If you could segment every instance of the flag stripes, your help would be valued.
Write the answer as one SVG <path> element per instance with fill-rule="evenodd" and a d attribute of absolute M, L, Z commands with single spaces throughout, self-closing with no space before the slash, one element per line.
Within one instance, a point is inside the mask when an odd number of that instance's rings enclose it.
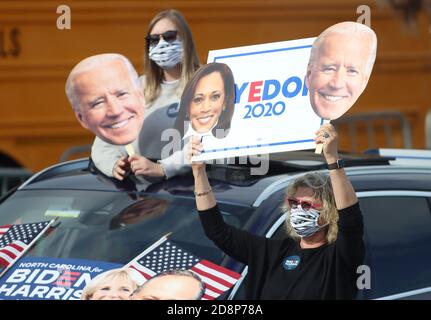
<path fill-rule="evenodd" d="M 130 267 L 137 271 L 147 280 L 156 275 L 167 271 L 178 270 L 190 270 L 197 274 L 205 285 L 205 291 L 202 300 L 211 300 L 215 299 L 228 290 L 241 278 L 239 274 L 216 264 L 193 255 L 164 237 L 151 246 L 125 266 Z"/>
<path fill-rule="evenodd" d="M 0 226 L 0 277 L 35 243 L 37 239 L 47 231 L 49 227 L 55 220 L 41 222 Z"/>

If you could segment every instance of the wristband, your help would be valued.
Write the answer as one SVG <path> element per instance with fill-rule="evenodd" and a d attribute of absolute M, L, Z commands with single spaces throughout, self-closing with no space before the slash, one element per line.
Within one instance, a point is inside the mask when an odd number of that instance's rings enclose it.
<path fill-rule="evenodd" d="M 331 170 L 344 168 L 345 164 L 343 159 L 339 159 L 334 163 L 328 164 L 327 166 L 328 170 Z"/>
<path fill-rule="evenodd" d="M 212 192 L 212 191 L 211 187 L 209 190 L 203 191 L 201 192 L 197 192 L 195 189 L 194 193 L 196 197 L 203 196 L 208 194 Z"/>

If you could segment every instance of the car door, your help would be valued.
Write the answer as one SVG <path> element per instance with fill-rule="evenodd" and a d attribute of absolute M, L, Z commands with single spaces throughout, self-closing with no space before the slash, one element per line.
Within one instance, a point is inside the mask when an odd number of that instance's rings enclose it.
<path fill-rule="evenodd" d="M 364 238 L 367 250 L 366 257 L 364 264 L 370 267 L 371 275 L 370 289 L 359 290 L 358 298 L 363 299 L 431 299 L 431 218 L 430 207 L 431 192 L 415 191 L 392 191 L 379 191 L 357 192 L 364 218 L 365 232 Z"/>
<path fill-rule="evenodd" d="M 431 299 L 431 245 L 431 192 L 407 191 L 370 191 L 368 192 L 357 192 L 364 218 L 364 240 L 366 244 L 366 257 L 363 265 L 370 267 L 371 276 L 370 289 L 364 288 L 358 291 L 357 299 Z M 278 191 L 266 200 L 260 209 L 260 215 L 264 215 L 274 222 L 266 232 L 266 236 L 272 238 L 286 237 L 285 218 L 279 207 L 285 191 Z M 231 299 L 240 299 L 244 298 L 243 284 L 239 283 L 230 296 Z M 358 269 L 358 279 L 362 274 Z M 245 268 L 243 276 L 248 272 Z"/>

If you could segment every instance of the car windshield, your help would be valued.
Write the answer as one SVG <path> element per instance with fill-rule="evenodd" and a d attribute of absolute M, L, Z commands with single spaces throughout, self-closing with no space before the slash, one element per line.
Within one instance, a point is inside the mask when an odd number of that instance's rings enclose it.
<path fill-rule="evenodd" d="M 220 264 L 225 256 L 204 234 L 197 214 L 194 199 L 187 197 L 119 192 L 64 190 L 29 190 L 16 192 L 0 205 L 0 225 L 29 223 L 45 221 L 58 217 L 53 227 L 27 252 L 26 256 L 93 260 L 125 264 L 138 255 L 167 233 L 172 232 L 170 239 L 195 255 Z M 251 215 L 252 209 L 225 204 L 218 204 L 228 224 L 243 228 Z"/>

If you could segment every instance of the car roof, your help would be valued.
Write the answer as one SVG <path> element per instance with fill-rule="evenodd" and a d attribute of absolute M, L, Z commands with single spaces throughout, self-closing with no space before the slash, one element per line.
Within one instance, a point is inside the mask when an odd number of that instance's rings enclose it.
<path fill-rule="evenodd" d="M 255 162 L 251 161 L 242 165 L 211 165 L 207 170 L 211 185 L 217 201 L 243 206 L 258 206 L 274 192 L 284 189 L 294 179 L 308 171 L 321 171 L 327 173 L 326 166 L 322 155 L 317 155 L 312 151 L 300 151 L 281 154 L 272 154 L 269 160 L 269 172 L 264 175 L 252 175 L 250 170 Z M 167 194 L 178 196 L 193 197 L 194 183 L 191 173 L 178 176 L 146 186 L 135 184 L 130 178 L 122 182 L 106 176 L 99 172 L 90 159 L 86 158 L 67 162 L 52 166 L 36 174 L 19 187 L 19 190 L 49 189 L 84 190 L 122 192 L 144 192 L 158 194 Z M 398 163 L 394 157 L 382 157 L 377 154 L 343 154 L 342 158 L 346 161 L 346 171 L 354 187 L 357 192 L 373 190 L 420 190 L 427 191 L 431 190 L 431 161 L 428 165 L 413 163 Z"/>
<path fill-rule="evenodd" d="M 104 175 L 92 166 L 91 161 L 87 158 L 67 162 L 50 167 L 34 175 L 18 188 L 18 190 L 75 190 L 125 192 L 143 192 L 157 194 L 168 194 L 176 196 L 194 197 L 194 182 L 191 174 L 185 174 L 166 180 L 152 184 L 148 186 L 137 184 L 129 178 L 122 182 Z M 251 206 L 260 193 L 268 186 L 275 182 L 280 177 L 274 176 L 259 176 L 255 178 L 250 177 L 249 170 L 244 168 L 239 168 L 233 169 L 228 166 L 218 166 L 217 169 L 209 172 L 210 180 L 213 191 L 218 201 L 244 206 Z"/>

